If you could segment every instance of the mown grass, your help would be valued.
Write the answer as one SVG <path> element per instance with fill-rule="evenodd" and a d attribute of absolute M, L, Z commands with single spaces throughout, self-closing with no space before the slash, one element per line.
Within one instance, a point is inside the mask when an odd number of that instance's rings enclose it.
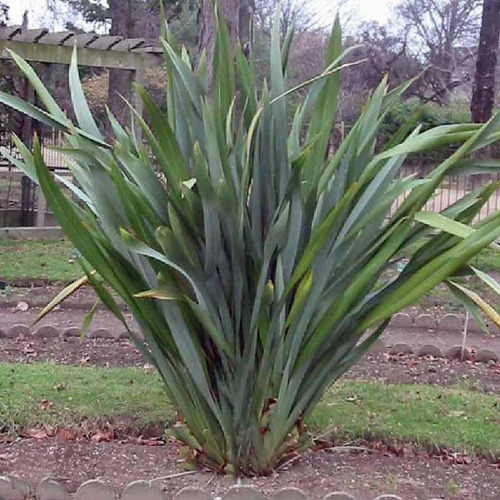
<path fill-rule="evenodd" d="M 147 373 L 140 369 L 65 366 L 48 363 L 26 365 L 3 363 L 0 367 L 0 422 L 10 428 L 19 428 L 36 426 L 44 424 L 56 427 L 60 427 L 100 420 L 104 422 L 113 419 L 119 426 L 121 421 L 140 427 L 164 421 L 175 414 L 167 399 L 160 380 L 156 373 Z"/>
<path fill-rule="evenodd" d="M 21 282 L 21 286 L 25 286 L 31 281 L 44 280 L 55 283 L 64 283 L 73 281 L 82 275 L 79 265 L 71 259 L 75 248 L 66 240 L 38 240 L 34 239 L 24 240 L 15 240 L 7 238 L 0 238 L 0 279 L 4 279 L 16 286 Z M 463 313 L 463 307 L 451 293 L 443 286 L 436 288 L 430 293 L 421 298 L 416 306 L 425 310 L 439 306 L 448 312 Z M 490 249 L 486 249 L 473 260 L 472 264 L 481 269 L 491 272 L 500 272 L 500 253 Z M 483 285 L 478 287 L 471 284 L 473 288 L 495 305 L 496 305 L 497 296 Z M 9 290 L 2 294 L 8 294 Z"/>
<path fill-rule="evenodd" d="M 82 275 L 77 263 L 70 262 L 74 249 L 73 245 L 67 240 L 11 239 L 7 238 L 0 238 L 0 277 L 8 280 L 23 279 L 45 279 L 49 281 L 59 282 L 76 279 Z M 473 259 L 472 264 L 488 272 L 500 272 L 500 253 L 490 249 L 486 249 Z"/>
<path fill-rule="evenodd" d="M 436 445 L 471 454 L 500 456 L 500 397 L 470 391 L 464 387 L 447 388 L 418 385 L 388 385 L 376 382 L 342 381 L 327 393 L 307 422 L 314 434 L 332 433 L 347 440 L 370 437 L 387 441 L 408 442 L 425 447 Z M 25 427 L 36 427 L 44 424 L 56 427 L 67 427 L 75 424 L 84 426 L 89 422 L 101 421 L 138 428 L 165 423 L 174 417 L 174 411 L 165 394 L 158 375 L 135 368 L 110 368 L 63 366 L 46 363 L 26 365 L 0 363 L 0 423 L 8 430 L 18 430 Z"/>
<path fill-rule="evenodd" d="M 81 276 L 82 272 L 78 263 L 70 261 L 75 248 L 66 240 L 16 240 L 8 238 L 0 238 L 0 278 L 10 281 L 27 280 L 46 280 L 50 282 L 65 282 L 74 280 Z"/>

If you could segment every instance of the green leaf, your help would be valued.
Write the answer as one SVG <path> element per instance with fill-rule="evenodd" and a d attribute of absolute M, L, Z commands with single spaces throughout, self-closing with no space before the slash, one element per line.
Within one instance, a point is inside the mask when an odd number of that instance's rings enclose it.
<path fill-rule="evenodd" d="M 65 300 L 77 291 L 84 285 L 88 284 L 88 277 L 84 276 L 69 285 L 56 295 L 56 297 L 50 301 L 48 305 L 44 307 L 35 320 L 34 324 L 36 324 Z"/>

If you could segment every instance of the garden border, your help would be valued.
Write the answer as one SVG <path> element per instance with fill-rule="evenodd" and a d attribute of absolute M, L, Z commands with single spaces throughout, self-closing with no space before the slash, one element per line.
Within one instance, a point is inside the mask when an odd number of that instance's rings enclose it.
<path fill-rule="evenodd" d="M 55 480 L 49 477 L 45 478 L 34 489 L 27 481 L 14 477 L 0 476 L 0 500 L 25 500 L 31 498 L 38 500 L 70 500 L 73 496 L 74 500 L 114 500 L 118 498 L 115 491 L 107 484 L 99 480 L 91 480 L 84 483 L 78 488 L 74 496 L 70 495 L 66 488 Z M 184 488 L 174 495 L 172 500 L 265 500 L 264 495 L 257 489 L 250 486 L 232 486 L 220 497 L 215 497 L 209 492 L 197 487 L 188 487 Z M 155 481 L 134 481 L 126 486 L 118 497 L 122 500 L 165 500 L 172 497 L 168 492 L 152 484 Z M 278 491 L 272 496 L 272 500 L 309 500 L 307 495 L 298 488 L 286 488 Z M 322 500 L 355 500 L 357 498 L 345 492 L 333 492 L 324 496 Z M 403 500 L 399 496 L 391 494 L 378 495 L 374 500 Z"/>
<path fill-rule="evenodd" d="M 444 350 L 433 344 L 426 344 L 416 348 L 409 344 L 405 343 L 399 343 L 389 346 L 382 339 L 378 339 L 373 345 L 370 352 L 373 354 L 408 355 L 414 354 L 419 357 L 429 357 L 468 360 L 472 360 L 486 363 L 499 361 L 499 355 L 491 349 L 483 348 L 474 351 L 460 345 L 453 345 Z M 81 329 L 76 327 L 60 329 L 56 326 L 50 324 L 42 326 L 35 330 L 30 329 L 26 324 L 15 324 L 6 331 L 0 328 L 0 339 L 4 338 L 17 339 L 22 337 L 27 338 L 52 339 L 57 338 L 76 338 L 81 336 Z M 86 338 L 93 339 L 104 339 L 116 342 L 129 338 L 128 332 L 123 331 L 116 335 L 110 330 L 106 328 L 99 328 L 90 332 Z"/>

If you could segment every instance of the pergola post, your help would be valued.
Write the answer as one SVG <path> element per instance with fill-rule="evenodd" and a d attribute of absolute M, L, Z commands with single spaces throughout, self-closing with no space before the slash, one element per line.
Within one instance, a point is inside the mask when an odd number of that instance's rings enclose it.
<path fill-rule="evenodd" d="M 83 66 L 133 71 L 135 83 L 144 87 L 146 82 L 147 68 L 162 64 L 162 50 L 159 44 L 152 44 L 142 38 L 128 39 L 118 36 L 87 34 L 77 34 L 70 32 L 50 33 L 45 29 L 28 30 L 10 26 L 11 27 L 0 27 L 0 59 L 11 60 L 10 49 L 28 62 L 42 63 L 44 65 L 57 64 L 70 65 L 74 49 L 78 48 L 78 65 Z M 34 185 L 27 177 L 22 184 L 22 205 L 26 212 L 24 216 L 26 224 L 33 224 L 33 214 Z M 33 136 L 33 120 L 25 115 L 22 130 L 22 141 L 31 148 Z M 38 187 L 38 206 L 35 224 L 40 227 L 45 225 L 46 201 Z M 143 111 L 143 104 L 135 88 L 132 94 L 132 103 L 142 117 Z M 26 79 L 24 98 L 33 103 L 35 99 L 34 89 Z M 142 130 L 136 118 L 131 125 L 138 139 L 142 139 Z"/>
<path fill-rule="evenodd" d="M 138 92 L 136 87 L 137 85 L 144 88 L 146 84 L 146 77 L 147 67 L 141 67 L 134 70 L 133 85 L 134 83 L 132 103 L 139 116 L 143 117 L 144 106 L 143 102 Z M 142 129 L 138 121 L 134 115 L 132 118 L 133 122 L 132 124 L 135 135 L 138 140 L 142 138 Z"/>

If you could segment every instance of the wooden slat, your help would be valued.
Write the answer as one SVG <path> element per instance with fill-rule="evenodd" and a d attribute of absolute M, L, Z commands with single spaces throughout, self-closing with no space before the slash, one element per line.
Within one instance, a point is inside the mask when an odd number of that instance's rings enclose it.
<path fill-rule="evenodd" d="M 114 36 L 102 35 L 104 36 L 99 36 L 96 40 L 86 46 L 91 49 L 102 50 L 108 50 L 110 49 L 119 42 L 123 40 L 123 36 Z"/>
<path fill-rule="evenodd" d="M 76 35 L 65 42 L 64 41 L 64 45 L 70 46 L 74 46 L 75 45 L 78 47 L 87 47 L 87 46 L 98 38 L 98 35 L 92 34 L 78 34 Z"/>
<path fill-rule="evenodd" d="M 4 40 L 8 40 L 12 38 L 11 37 L 15 35 L 21 31 L 21 27 L 19 26 L 10 26 L 8 27 L 0 27 L 0 39 Z"/>
<path fill-rule="evenodd" d="M 41 44 L 54 45 L 61 45 L 70 39 L 74 37 L 74 33 L 67 31 L 65 32 L 60 32 L 48 33 L 37 42 Z"/>
<path fill-rule="evenodd" d="M 142 38 L 136 38 L 134 39 L 125 39 L 121 41 L 112 47 L 111 50 L 116 51 L 130 51 L 135 49 L 145 44 L 146 40 Z"/>
<path fill-rule="evenodd" d="M 34 29 L 22 30 L 18 33 L 11 37 L 11 40 L 18 42 L 29 43 L 35 43 L 45 35 L 48 33 L 48 29 L 44 28 L 39 29 Z"/>
<path fill-rule="evenodd" d="M 161 54 L 164 52 L 163 51 L 162 47 L 158 46 L 144 46 L 132 50 L 132 52 L 139 53 L 157 54 Z"/>

